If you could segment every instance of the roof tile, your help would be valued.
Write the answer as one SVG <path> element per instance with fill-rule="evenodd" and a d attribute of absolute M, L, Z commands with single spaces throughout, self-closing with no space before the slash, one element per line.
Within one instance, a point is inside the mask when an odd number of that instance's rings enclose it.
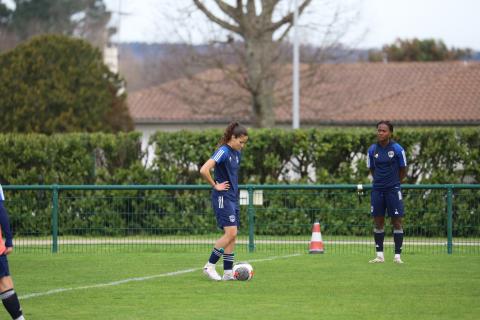
<path fill-rule="evenodd" d="M 317 66 L 310 77 L 306 66 L 302 66 L 300 115 L 302 123 L 321 123 L 342 124 L 369 123 L 383 119 L 407 124 L 450 123 L 480 123 L 480 62 L 432 62 L 428 63 L 377 63 L 331 64 Z M 156 122 L 160 123 L 173 122 L 191 123 L 218 121 L 234 118 L 248 122 L 251 108 L 248 91 L 237 85 L 241 79 L 226 78 L 220 70 L 208 70 L 197 77 L 180 79 L 129 94 L 128 101 L 130 112 L 135 122 Z M 291 66 L 282 70 L 285 75 L 277 82 L 275 95 L 276 101 L 275 113 L 276 121 L 280 123 L 291 122 Z"/>

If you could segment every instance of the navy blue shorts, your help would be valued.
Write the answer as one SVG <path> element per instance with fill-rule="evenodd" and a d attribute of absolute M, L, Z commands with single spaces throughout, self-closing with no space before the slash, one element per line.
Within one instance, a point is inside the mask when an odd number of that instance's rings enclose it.
<path fill-rule="evenodd" d="M 9 267 L 7 257 L 6 255 L 0 255 L 0 278 L 5 276 L 9 276 L 10 275 L 9 271 Z"/>
<path fill-rule="evenodd" d="M 224 196 L 218 195 L 212 195 L 212 206 L 215 213 L 217 222 L 217 226 L 222 229 L 228 226 L 239 226 L 240 221 L 239 212 L 239 206 L 237 201 L 233 201 Z"/>
<path fill-rule="evenodd" d="M 404 217 L 404 212 L 403 199 L 401 189 L 400 186 L 387 191 L 371 190 L 371 214 L 373 217 L 380 216 L 385 216 L 385 212 L 390 217 Z"/>

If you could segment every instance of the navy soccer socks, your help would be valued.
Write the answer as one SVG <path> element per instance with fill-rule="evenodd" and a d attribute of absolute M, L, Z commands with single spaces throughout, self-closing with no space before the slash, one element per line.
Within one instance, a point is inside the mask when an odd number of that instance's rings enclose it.
<path fill-rule="evenodd" d="M 374 232 L 374 237 L 377 255 L 379 254 L 377 253 L 382 253 L 382 259 L 383 257 L 383 253 L 384 249 L 383 247 L 385 234 L 384 229 L 376 229 L 375 227 Z"/>
<path fill-rule="evenodd" d="M 22 313 L 22 312 L 19 301 L 17 295 L 13 289 L 11 289 L 4 292 L 0 293 L 0 298 L 5 308 L 13 319 L 24 319 Z"/>
<path fill-rule="evenodd" d="M 232 270 L 234 261 L 234 253 L 229 254 L 225 253 L 223 256 L 224 271 L 225 270 Z"/>
<path fill-rule="evenodd" d="M 214 264 L 216 264 L 218 261 L 222 256 L 224 252 L 224 249 L 222 248 L 219 249 L 215 248 L 212 251 L 211 255 L 209 259 L 209 263 Z"/>
<path fill-rule="evenodd" d="M 403 240 L 404 236 L 403 229 L 398 229 L 400 230 L 394 230 L 393 234 L 395 249 L 395 254 L 401 254 L 402 250 Z"/>

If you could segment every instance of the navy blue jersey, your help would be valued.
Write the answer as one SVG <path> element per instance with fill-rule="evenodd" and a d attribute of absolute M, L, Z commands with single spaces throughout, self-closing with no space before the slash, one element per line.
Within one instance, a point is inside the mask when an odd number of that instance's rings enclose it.
<path fill-rule="evenodd" d="M 227 145 L 223 145 L 215 151 L 211 158 L 216 162 L 214 170 L 214 178 L 217 183 L 221 183 L 225 181 L 229 182 L 230 186 L 229 190 L 223 191 L 218 191 L 214 189 L 212 193 L 216 196 L 224 196 L 232 200 L 236 201 L 239 196 L 238 181 L 238 173 L 240 165 L 241 157 L 241 153 L 233 149 Z"/>
<path fill-rule="evenodd" d="M 367 165 L 369 169 L 373 170 L 373 190 L 385 190 L 400 186 L 399 170 L 407 165 L 406 157 L 404 149 L 399 144 L 394 141 L 390 141 L 388 145 L 384 147 L 377 143 L 370 146 L 368 150 Z"/>
<path fill-rule="evenodd" d="M 3 190 L 2 186 L 0 184 L 0 228 L 1 226 L 0 233 L 0 255 L 1 253 L 2 255 L 5 250 L 5 246 L 8 247 L 12 247 L 13 245 L 13 236 L 10 227 L 9 218 L 6 209 L 5 209 L 3 204 L 5 199 L 4 197 Z M 5 238 L 5 243 L 3 243 L 2 234 Z"/>

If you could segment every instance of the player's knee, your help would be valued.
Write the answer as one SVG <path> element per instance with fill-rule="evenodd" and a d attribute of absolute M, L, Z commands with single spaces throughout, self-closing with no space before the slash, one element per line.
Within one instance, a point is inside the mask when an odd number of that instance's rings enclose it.
<path fill-rule="evenodd" d="M 400 219 L 392 219 L 392 225 L 395 230 L 401 230 L 402 228 L 402 220 Z"/>
<path fill-rule="evenodd" d="M 235 228 L 236 229 L 231 229 L 227 230 L 226 234 L 229 239 L 232 240 L 236 239 L 237 235 L 237 229 Z"/>
<path fill-rule="evenodd" d="M 229 236 L 231 239 L 235 239 L 237 236 L 237 230 L 235 230 L 230 232 L 229 231 Z"/>
<path fill-rule="evenodd" d="M 384 223 L 380 221 L 375 221 L 374 226 L 375 224 L 375 229 L 379 230 L 383 230 L 384 228 Z"/>

